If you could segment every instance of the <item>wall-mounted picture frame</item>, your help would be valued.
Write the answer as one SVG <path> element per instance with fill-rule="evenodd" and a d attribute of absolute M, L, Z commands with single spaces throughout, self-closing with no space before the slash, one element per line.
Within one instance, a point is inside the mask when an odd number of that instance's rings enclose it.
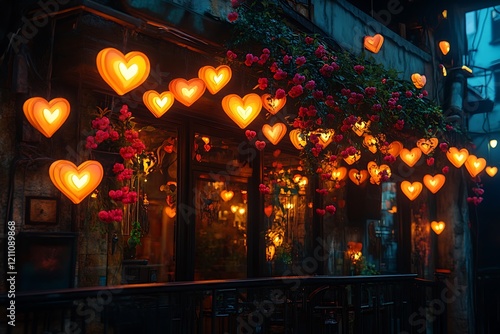
<path fill-rule="evenodd" d="M 52 197 L 30 196 L 26 198 L 25 208 L 26 210 L 25 220 L 26 224 L 41 225 L 54 225 L 58 223 L 58 198 Z"/>

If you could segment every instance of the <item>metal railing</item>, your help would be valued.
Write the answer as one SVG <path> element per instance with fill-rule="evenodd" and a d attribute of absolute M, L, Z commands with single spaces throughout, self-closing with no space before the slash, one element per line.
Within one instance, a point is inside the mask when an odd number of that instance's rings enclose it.
<path fill-rule="evenodd" d="M 440 283 L 418 279 L 413 274 L 401 275 L 353 276 L 296 276 L 235 280 L 181 282 L 72 289 L 42 292 L 15 294 L 15 327 L 7 326 L 7 333 L 200 333 L 366 333 L 446 333 L 446 314 L 433 313 L 432 318 L 425 314 L 429 304 L 440 295 Z M 2 316 L 0 326 L 6 326 L 9 318 Z M 7 305 L 7 295 L 0 298 L 1 305 Z"/>

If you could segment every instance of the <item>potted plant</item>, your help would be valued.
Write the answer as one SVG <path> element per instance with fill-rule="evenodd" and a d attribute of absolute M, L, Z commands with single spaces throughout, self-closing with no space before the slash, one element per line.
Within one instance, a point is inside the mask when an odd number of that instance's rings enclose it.
<path fill-rule="evenodd" d="M 137 245 L 141 245 L 142 229 L 140 223 L 136 221 L 132 224 L 132 228 L 130 232 L 129 238 L 127 241 L 127 251 L 125 254 L 125 258 L 135 258 L 136 250 Z"/>

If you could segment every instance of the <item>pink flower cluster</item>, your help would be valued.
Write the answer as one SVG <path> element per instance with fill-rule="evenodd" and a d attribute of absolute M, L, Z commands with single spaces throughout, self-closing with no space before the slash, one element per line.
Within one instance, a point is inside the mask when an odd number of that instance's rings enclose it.
<path fill-rule="evenodd" d="M 117 222 L 121 222 L 123 219 L 123 210 L 119 209 L 114 209 L 107 211 L 103 210 L 98 213 L 98 218 L 102 221 L 108 223 Z"/>

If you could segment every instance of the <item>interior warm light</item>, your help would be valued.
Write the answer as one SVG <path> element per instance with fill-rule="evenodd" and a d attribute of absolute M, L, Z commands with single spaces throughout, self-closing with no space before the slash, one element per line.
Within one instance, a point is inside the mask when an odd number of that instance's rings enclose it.
<path fill-rule="evenodd" d="M 230 209 L 233 214 L 237 212 L 239 208 L 237 205 L 232 205 L 230 208 Z"/>
<path fill-rule="evenodd" d="M 438 43 L 440 51 L 441 50 L 442 55 L 447 55 L 449 53 L 450 49 L 450 43 L 448 41 L 444 41 L 444 40 Z"/>
<path fill-rule="evenodd" d="M 159 118 L 169 110 L 173 104 L 175 100 L 174 94 L 170 91 L 166 91 L 159 93 L 154 90 L 147 90 L 143 95 L 143 101 L 145 105 L 148 109 L 155 117 Z"/>
<path fill-rule="evenodd" d="M 443 174 L 437 174 L 433 176 L 428 174 L 424 176 L 423 181 L 424 185 L 433 193 L 435 194 L 444 185 L 446 178 Z"/>
<path fill-rule="evenodd" d="M 150 72 L 150 63 L 148 58 L 144 53 L 137 51 L 130 52 L 125 55 L 117 49 L 111 48 L 105 48 L 98 53 L 96 60 L 97 68 L 99 73 L 105 82 L 119 95 L 123 95 L 136 88 L 142 84 L 147 78 Z"/>
<path fill-rule="evenodd" d="M 176 100 L 189 107 L 201 97 L 204 93 L 206 89 L 205 83 L 202 79 L 198 78 L 193 78 L 189 80 L 182 78 L 177 78 L 170 81 L 169 85 L 169 89 L 174 95 Z"/>
<path fill-rule="evenodd" d="M 262 108 L 262 101 L 260 96 L 254 93 L 249 93 L 242 98 L 236 94 L 230 94 L 226 96 L 222 99 L 222 108 L 231 119 L 242 129 L 246 128 L 258 115 Z"/>
<path fill-rule="evenodd" d="M 367 121 L 367 122 L 359 120 L 359 121 L 354 124 L 352 128 L 352 129 L 357 135 L 361 137 L 364 133 L 368 131 L 370 126 L 370 121 Z"/>
<path fill-rule="evenodd" d="M 210 138 L 207 136 L 202 136 L 201 138 L 203 142 L 207 145 L 210 143 Z"/>
<path fill-rule="evenodd" d="M 416 145 L 424 154 L 428 155 L 433 152 L 436 147 L 437 147 L 439 143 L 438 139 L 433 137 L 428 139 L 423 138 L 417 141 Z"/>
<path fill-rule="evenodd" d="M 474 155 L 469 155 L 466 160 L 465 162 L 465 166 L 469 173 L 472 177 L 475 177 L 485 169 L 486 165 L 486 160 L 483 158 L 478 158 Z"/>
<path fill-rule="evenodd" d="M 332 169 L 331 176 L 331 180 L 338 181 L 340 181 L 344 179 L 347 175 L 347 168 L 345 167 L 333 167 Z"/>
<path fill-rule="evenodd" d="M 277 145 L 285 135 L 287 131 L 287 126 L 283 123 L 277 123 L 272 126 L 268 124 L 264 124 L 262 127 L 262 131 L 264 135 L 273 145 Z"/>
<path fill-rule="evenodd" d="M 357 185 L 361 185 L 363 183 L 368 179 L 369 175 L 368 171 L 366 170 L 364 170 L 350 169 L 348 173 L 349 178 L 353 183 Z"/>
<path fill-rule="evenodd" d="M 365 146 L 370 152 L 375 153 L 377 152 L 377 147 L 378 139 L 371 135 L 365 135 L 363 141 L 363 146 Z"/>
<path fill-rule="evenodd" d="M 489 146 L 494 149 L 495 148 L 497 147 L 498 141 L 495 139 L 491 139 L 489 142 Z"/>
<path fill-rule="evenodd" d="M 273 244 L 266 246 L 266 260 L 268 261 L 272 261 L 274 257 L 275 253 L 275 248 L 274 244 Z"/>
<path fill-rule="evenodd" d="M 410 150 L 403 148 L 400 153 L 400 157 L 402 161 L 406 163 L 409 167 L 413 167 L 418 161 L 422 155 L 422 151 L 417 147 L 415 147 Z"/>
<path fill-rule="evenodd" d="M 493 166 L 487 166 L 485 170 L 487 174 L 491 177 L 493 177 L 497 174 L 498 170 L 498 168 Z"/>
<path fill-rule="evenodd" d="M 414 85 L 417 89 L 420 89 L 424 87 L 426 83 L 426 79 L 425 75 L 421 75 L 418 73 L 414 73 L 411 75 L 411 79 Z"/>
<path fill-rule="evenodd" d="M 228 191 L 225 190 L 221 191 L 220 195 L 224 202 L 230 201 L 233 197 L 234 196 L 234 192 L 232 191 Z"/>
<path fill-rule="evenodd" d="M 34 97 L 25 101 L 23 105 L 23 110 L 26 117 L 30 124 L 48 138 L 49 138 L 64 124 L 70 113 L 70 103 L 64 98 L 53 98 L 50 102 L 41 97 Z"/>
<path fill-rule="evenodd" d="M 403 192 L 409 199 L 413 201 L 415 199 L 416 199 L 421 192 L 423 188 L 422 183 L 421 183 L 417 181 L 412 183 L 406 180 L 401 182 L 401 188 Z"/>
<path fill-rule="evenodd" d="M 390 145 L 385 145 L 380 147 L 380 151 L 384 154 L 389 154 L 395 157 L 395 158 L 398 157 L 402 149 L 404 148 L 402 143 L 398 141 L 394 141 L 389 144 Z"/>
<path fill-rule="evenodd" d="M 274 97 L 270 94 L 263 94 L 262 97 L 262 104 L 264 108 L 274 115 L 285 106 L 286 102 L 286 97 L 284 97 L 280 99 L 278 99 Z"/>
<path fill-rule="evenodd" d="M 374 53 L 378 53 L 380 50 L 384 42 L 384 38 L 381 34 L 377 34 L 373 36 L 365 36 L 364 39 L 364 47 L 368 50 Z"/>
<path fill-rule="evenodd" d="M 445 66 L 443 65 L 441 65 L 442 74 L 445 78 L 447 75 L 447 70 Z"/>
<path fill-rule="evenodd" d="M 216 68 L 209 66 L 204 66 L 199 69 L 198 76 L 201 79 L 205 82 L 206 87 L 211 94 L 215 94 L 219 92 L 231 79 L 232 75 L 232 71 L 230 67 L 226 65 L 221 65 Z"/>
<path fill-rule="evenodd" d="M 436 222 L 438 221 L 432 221 L 431 223 L 431 227 L 434 232 L 438 235 L 442 233 L 445 228 L 446 224 L 442 221 Z"/>
<path fill-rule="evenodd" d="M 467 149 L 463 148 L 459 150 L 455 147 L 450 147 L 446 153 L 446 155 L 448 159 L 455 167 L 459 168 L 464 164 L 467 159 L 469 155 L 469 153 Z"/>
<path fill-rule="evenodd" d="M 238 213 L 241 215 L 245 214 L 246 210 L 244 207 L 239 207 L 238 209 Z"/>
<path fill-rule="evenodd" d="M 99 185 L 103 177 L 104 173 L 102 165 L 98 161 L 90 160 L 86 161 L 78 166 L 67 160 L 57 160 L 50 165 L 49 173 L 50 178 L 54 185 L 75 204 L 79 204 L 82 200 L 93 192 Z"/>
<path fill-rule="evenodd" d="M 300 129 L 294 129 L 289 132 L 289 135 L 291 143 L 293 144 L 296 149 L 301 150 L 305 147 L 307 143 L 305 134 L 302 133 Z"/>
<path fill-rule="evenodd" d="M 441 13 L 444 19 L 448 19 L 447 18 L 448 13 L 446 9 L 441 12 L 443 13 Z"/>

